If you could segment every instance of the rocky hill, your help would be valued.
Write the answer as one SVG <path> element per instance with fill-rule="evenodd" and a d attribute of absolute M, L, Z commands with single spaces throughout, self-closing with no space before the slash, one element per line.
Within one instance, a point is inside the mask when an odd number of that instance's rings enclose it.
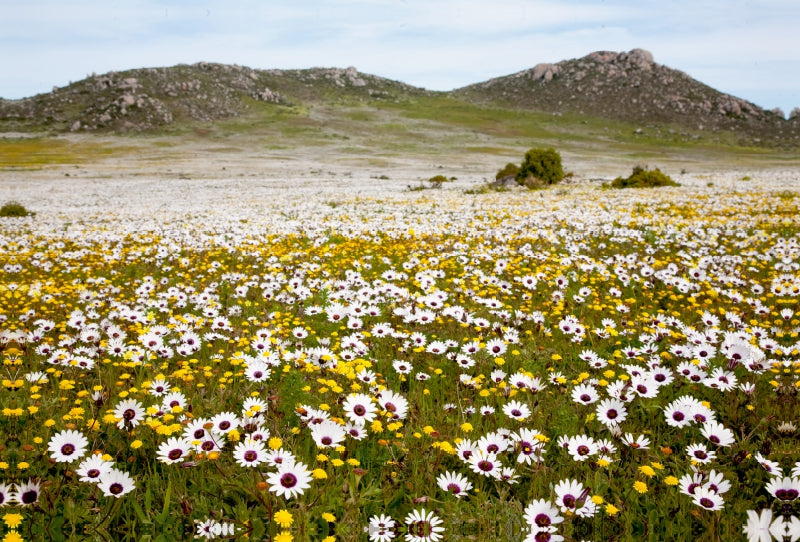
<path fill-rule="evenodd" d="M 634 124 L 644 132 L 674 133 L 693 132 L 733 134 L 739 144 L 800 147 L 800 110 L 795 109 L 788 120 L 779 111 L 767 111 L 754 104 L 717 91 L 679 71 L 656 63 L 649 52 L 637 48 L 629 52 L 594 52 L 582 58 L 551 64 L 538 64 L 533 68 L 445 93 L 429 91 L 352 69 L 258 70 L 241 66 L 204 63 L 163 68 L 149 68 L 92 76 L 51 92 L 20 100 L 0 100 L 0 132 L 29 131 L 65 132 L 76 131 L 142 132 L 191 121 L 210 121 L 244 115 L 266 104 L 307 107 L 316 104 L 357 104 L 401 103 L 427 96 L 440 96 L 490 110 L 532 110 L 561 115 L 569 114 Z"/>
<path fill-rule="evenodd" d="M 241 115 L 256 103 L 291 105 L 317 102 L 394 100 L 427 93 L 427 91 L 381 77 L 360 73 L 355 68 L 339 69 L 316 68 L 303 70 L 258 70 L 236 65 L 199 63 L 165 68 L 149 68 L 95 75 L 51 92 L 20 100 L 0 100 L 0 131 L 28 130 L 140 132 L 183 121 L 210 121 Z"/>
<path fill-rule="evenodd" d="M 528 70 L 468 86 L 454 91 L 453 95 L 475 103 L 565 113 L 572 113 L 636 123 L 649 127 L 737 132 L 753 143 L 766 142 L 797 145 L 800 140 L 800 109 L 795 109 L 787 121 L 780 110 L 768 111 L 754 104 L 718 91 L 677 70 L 656 63 L 651 53 L 640 48 L 626 52 L 597 51 L 579 59 L 567 60 L 553 64 L 541 63 Z"/>

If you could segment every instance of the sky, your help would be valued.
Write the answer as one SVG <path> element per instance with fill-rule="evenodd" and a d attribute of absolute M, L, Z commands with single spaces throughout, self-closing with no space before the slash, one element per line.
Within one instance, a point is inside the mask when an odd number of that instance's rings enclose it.
<path fill-rule="evenodd" d="M 800 3 L 796 0 L 743 1 L 739 0 L 603 0 L 173 0 L 0 0 L 0 98 L 15 99 L 31 96 L 91 75 L 142 67 L 159 67 L 207 61 L 242 65 L 258 69 L 300 69 L 314 67 L 348 67 L 432 90 L 449 90 L 531 68 L 537 64 L 579 58 L 597 50 L 628 51 L 637 47 L 650 51 L 657 63 L 679 70 L 720 91 L 742 98 L 766 109 L 781 108 L 785 114 L 800 106 Z"/>

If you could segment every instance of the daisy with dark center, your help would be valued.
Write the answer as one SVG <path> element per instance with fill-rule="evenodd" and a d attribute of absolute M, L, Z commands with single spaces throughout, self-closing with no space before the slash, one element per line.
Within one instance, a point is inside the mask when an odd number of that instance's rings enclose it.
<path fill-rule="evenodd" d="M 170 464 L 180 463 L 190 452 L 192 447 L 190 442 L 184 438 L 176 437 L 172 437 L 160 444 L 157 451 L 157 459 L 163 463 Z"/>
<path fill-rule="evenodd" d="M 17 485 L 16 492 L 9 498 L 9 502 L 15 502 L 22 506 L 27 506 L 35 504 L 38 500 L 40 493 L 40 481 L 29 479 L 27 482 L 21 485 Z"/>
<path fill-rule="evenodd" d="M 579 435 L 569 439 L 567 450 L 575 461 L 585 461 L 598 452 L 597 446 L 593 438 L 583 435 Z"/>
<path fill-rule="evenodd" d="M 277 472 L 270 474 L 267 478 L 267 482 L 270 486 L 268 490 L 285 498 L 292 498 L 303 494 L 305 490 L 309 488 L 312 477 L 305 464 L 298 462 L 287 462 L 278 466 Z"/>
<path fill-rule="evenodd" d="M 496 454 L 491 452 L 487 452 L 483 450 L 479 450 L 468 458 L 468 462 L 472 471 L 483 476 L 490 478 L 498 478 L 502 467 L 502 465 Z"/>
<path fill-rule="evenodd" d="M 77 459 L 80 459 L 85 453 L 88 446 L 88 441 L 84 435 L 80 432 L 68 429 L 55 434 L 51 438 L 48 444 L 48 449 L 51 453 L 51 458 L 57 462 L 65 462 L 70 463 Z"/>
<path fill-rule="evenodd" d="M 114 416 L 119 420 L 116 425 L 120 429 L 127 428 L 129 429 L 135 427 L 140 424 L 143 419 L 145 414 L 145 410 L 140 402 L 135 399 L 125 399 L 118 404 L 114 410 Z"/>
<path fill-rule="evenodd" d="M 585 405 L 591 404 L 595 402 L 600 398 L 594 385 L 582 383 L 574 387 L 572 391 L 571 396 L 574 402 Z"/>
<path fill-rule="evenodd" d="M 248 381 L 253 382 L 263 382 L 269 379 L 271 375 L 271 370 L 265 362 L 257 360 L 250 363 L 248 363 L 244 373 Z"/>
<path fill-rule="evenodd" d="M 233 430 L 237 429 L 240 424 L 239 418 L 232 412 L 226 412 L 228 411 L 219 413 L 212 417 L 210 421 L 213 425 L 212 431 L 224 435 Z"/>
<path fill-rule="evenodd" d="M 793 477 L 774 477 L 765 487 L 765 489 L 776 498 L 785 502 L 790 502 L 796 500 L 800 494 L 800 479 Z"/>
<path fill-rule="evenodd" d="M 197 418 L 190 421 L 188 425 L 184 429 L 182 434 L 185 439 L 191 443 L 198 442 L 210 436 L 210 430 L 211 422 L 206 418 Z"/>
<path fill-rule="evenodd" d="M 471 457 L 476 453 L 478 449 L 476 444 L 469 439 L 464 439 L 456 445 L 455 450 L 457 456 L 464 462 L 468 462 Z"/>
<path fill-rule="evenodd" d="M 346 417 L 355 422 L 359 421 L 364 422 L 370 422 L 374 420 L 377 414 L 377 408 L 370 396 L 363 394 L 356 393 L 348 396 L 342 405 Z"/>
<path fill-rule="evenodd" d="M 686 448 L 686 452 L 691 461 L 701 464 L 712 462 L 716 457 L 716 453 L 708 449 L 705 445 L 698 443 L 690 445 Z"/>
<path fill-rule="evenodd" d="M 507 416 L 519 422 L 523 421 L 529 417 L 531 413 L 530 408 L 525 404 L 519 401 L 513 400 L 503 406 L 503 413 Z"/>
<path fill-rule="evenodd" d="M 711 443 L 718 446 L 727 447 L 731 445 L 736 441 L 734 433 L 729 429 L 725 428 L 722 424 L 713 420 L 709 420 L 703 425 L 701 432 Z"/>
<path fill-rule="evenodd" d="M 543 499 L 539 499 L 531 502 L 524 510 L 524 518 L 534 533 L 544 531 L 548 532 L 554 526 L 562 522 L 564 518 L 559 514 L 559 510 L 550 503 L 550 501 Z"/>
<path fill-rule="evenodd" d="M 408 542 L 437 542 L 443 538 L 444 527 L 441 527 L 442 520 L 432 512 L 427 512 L 424 508 L 420 510 L 415 510 L 408 514 L 405 519 L 405 523 L 407 527 L 405 538 Z"/>
<path fill-rule="evenodd" d="M 618 399 L 612 398 L 607 398 L 597 404 L 596 410 L 597 420 L 607 426 L 617 426 L 627 418 L 628 411 L 624 403 Z"/>
<path fill-rule="evenodd" d="M 472 483 L 465 477 L 459 473 L 448 471 L 447 472 L 438 476 L 437 481 L 438 486 L 444 491 L 453 494 L 455 497 L 460 498 L 467 495 L 467 492 L 473 488 Z"/>
<path fill-rule="evenodd" d="M 724 498 L 709 488 L 703 486 L 696 489 L 693 496 L 693 500 L 694 504 L 707 510 L 714 511 L 721 510 L 724 505 Z"/>
<path fill-rule="evenodd" d="M 698 472 L 688 473 L 682 476 L 679 481 L 679 490 L 684 494 L 693 497 L 698 489 L 703 486 L 705 479 L 702 473 Z"/>
<path fill-rule="evenodd" d="M 132 491 L 135 487 L 135 483 L 128 473 L 112 467 L 109 471 L 101 475 L 98 486 L 105 496 L 119 498 Z"/>
<path fill-rule="evenodd" d="M 167 381 L 162 378 L 155 378 L 151 383 L 149 388 L 151 395 L 158 397 L 162 396 L 169 392 L 171 388 L 171 386 Z"/>
<path fill-rule="evenodd" d="M 528 464 L 535 460 L 540 462 L 544 446 L 544 441 L 539 439 L 543 436 L 537 430 L 532 430 L 525 428 L 521 428 L 512 438 L 515 443 L 515 450 L 518 451 L 517 462 Z"/>
<path fill-rule="evenodd" d="M 263 440 L 256 441 L 250 438 L 247 438 L 238 443 L 233 452 L 233 455 L 239 465 L 243 467 L 256 467 L 265 462 L 267 453 Z"/>
<path fill-rule="evenodd" d="M 347 434 L 343 426 L 331 420 L 326 420 L 318 424 L 311 426 L 311 436 L 318 447 L 323 448 L 335 447 L 345 440 Z"/>
<path fill-rule="evenodd" d="M 87 483 L 98 483 L 101 476 L 109 471 L 113 466 L 113 462 L 103 459 L 102 454 L 92 454 L 81 462 L 76 472 L 79 476 L 81 481 Z"/>
<path fill-rule="evenodd" d="M 378 516 L 372 516 L 369 520 L 368 526 L 364 529 L 368 535 L 370 542 L 388 542 L 394 539 L 396 535 L 395 529 L 397 525 L 396 521 L 388 516 L 380 515 Z"/>
<path fill-rule="evenodd" d="M 344 425 L 344 430 L 349 438 L 359 441 L 363 439 L 367 436 L 367 431 L 363 422 L 349 422 Z"/>
<path fill-rule="evenodd" d="M 669 426 L 678 428 L 687 426 L 691 424 L 692 420 L 690 408 L 682 403 L 674 401 L 664 409 L 664 414 L 666 422 Z"/>
<path fill-rule="evenodd" d="M 770 475 L 779 477 L 783 477 L 783 471 L 778 462 L 770 460 L 766 458 L 759 452 L 757 452 L 753 456 L 759 463 Z"/>
<path fill-rule="evenodd" d="M 379 405 L 385 410 L 392 419 L 399 420 L 405 419 L 408 411 L 408 402 L 406 398 L 389 390 L 380 391 L 380 395 L 377 397 Z"/>
<path fill-rule="evenodd" d="M 554 486 L 554 490 L 556 494 L 555 504 L 560 507 L 561 511 L 565 512 L 569 511 L 575 513 L 577 509 L 581 508 L 585 502 L 590 490 L 584 487 L 582 483 L 576 480 L 564 479 Z"/>

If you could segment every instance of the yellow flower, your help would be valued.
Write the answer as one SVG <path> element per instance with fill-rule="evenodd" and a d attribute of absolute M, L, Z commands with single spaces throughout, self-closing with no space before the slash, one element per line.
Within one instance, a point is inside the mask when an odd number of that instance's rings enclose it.
<path fill-rule="evenodd" d="M 336 540 L 334 536 L 328 536 L 321 541 L 324 542 L 335 542 L 335 540 Z"/>
<path fill-rule="evenodd" d="M 287 531 L 284 531 L 274 537 L 274 542 L 291 542 L 293 541 L 293 537 L 291 533 Z"/>
<path fill-rule="evenodd" d="M 341 459 L 340 459 L 336 458 L 331 460 L 331 464 L 335 467 L 339 467 L 345 464 L 344 463 Z"/>
<path fill-rule="evenodd" d="M 274 514 L 273 519 L 280 527 L 285 529 L 290 527 L 293 522 L 293 518 L 292 514 L 285 509 L 282 509 Z"/>
<path fill-rule="evenodd" d="M 24 540 L 20 534 L 17 531 L 13 530 L 7 533 L 3 538 L 2 542 L 24 542 Z"/>
<path fill-rule="evenodd" d="M 675 486 L 673 485 L 678 485 L 679 481 L 675 476 L 667 476 L 664 480 L 664 482 L 668 485 Z"/>
<path fill-rule="evenodd" d="M 461 425 L 461 430 L 464 432 L 470 432 L 473 430 L 473 426 L 468 422 L 466 422 Z"/>
<path fill-rule="evenodd" d="M 312 473 L 312 477 L 316 479 L 326 479 L 328 475 L 327 474 L 323 469 L 315 469 Z"/>
<path fill-rule="evenodd" d="M 321 516 L 325 521 L 329 523 L 334 523 L 336 520 L 336 518 L 333 514 L 326 512 L 321 515 Z"/>
<path fill-rule="evenodd" d="M 273 437 L 269 439 L 268 444 L 269 448 L 273 450 L 277 450 L 281 448 L 282 444 L 283 444 L 281 439 L 277 437 Z"/>
<path fill-rule="evenodd" d="M 7 527 L 11 529 L 15 529 L 21 524 L 23 517 L 21 514 L 15 513 L 8 513 L 3 516 L 3 520 Z"/>
<path fill-rule="evenodd" d="M 619 511 L 619 509 L 612 504 L 611 503 L 607 503 L 605 507 L 605 512 L 606 510 L 607 515 L 612 516 L 616 515 Z"/>
<path fill-rule="evenodd" d="M 604 500 L 602 496 L 596 495 L 595 495 L 591 497 L 592 502 L 598 505 L 603 504 Z"/>
<path fill-rule="evenodd" d="M 647 484 L 641 481 L 636 481 L 633 486 L 633 489 L 637 491 L 638 493 L 643 494 L 647 492 L 648 490 Z"/>
<path fill-rule="evenodd" d="M 142 441 L 137 439 L 132 442 L 131 441 L 130 447 L 134 449 L 138 449 L 139 448 L 143 445 Z"/>
<path fill-rule="evenodd" d="M 29 463 L 23 461 L 17 464 L 17 469 L 20 470 L 25 470 L 30 467 Z"/>
<path fill-rule="evenodd" d="M 643 474 L 649 478 L 653 477 L 655 474 L 655 470 L 651 467 L 647 465 L 644 465 L 639 467 L 639 471 Z"/>

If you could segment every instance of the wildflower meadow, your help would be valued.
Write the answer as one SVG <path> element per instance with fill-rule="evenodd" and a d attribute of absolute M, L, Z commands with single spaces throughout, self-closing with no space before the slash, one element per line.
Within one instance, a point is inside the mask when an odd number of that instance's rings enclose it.
<path fill-rule="evenodd" d="M 719 540 L 794 541 L 800 539 L 800 455 L 798 393 L 800 386 L 800 212 L 796 178 L 776 182 L 766 171 L 754 179 L 710 184 L 703 179 L 658 189 L 609 190 L 584 180 L 546 190 L 470 191 L 458 183 L 419 192 L 376 179 L 360 185 L 346 178 L 294 187 L 275 181 L 46 181 L 11 194 L 36 215 L 0 218 L 0 405 L 0 536 L 3 542 L 49 540 L 168 541 L 189 539 L 299 541 Z"/>

